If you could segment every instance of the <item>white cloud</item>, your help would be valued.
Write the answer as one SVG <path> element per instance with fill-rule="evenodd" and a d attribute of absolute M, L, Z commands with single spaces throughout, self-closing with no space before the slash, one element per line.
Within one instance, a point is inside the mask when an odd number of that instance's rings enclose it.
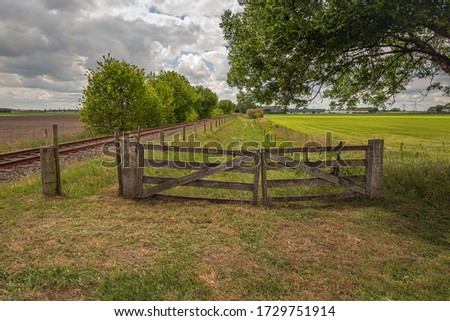
<path fill-rule="evenodd" d="M 223 45 L 222 33 L 219 24 L 221 14 L 227 9 L 237 10 L 236 0 L 220 1 L 205 0 L 197 1 L 127 0 L 88 0 L 84 1 L 68 0 L 38 0 L 30 2 L 7 0 L 0 0 L 0 76 L 0 107 L 46 108 L 51 107 L 76 107 L 81 94 L 81 89 L 86 83 L 85 70 L 96 67 L 96 61 L 109 52 L 116 58 L 132 62 L 150 72 L 155 72 L 172 68 L 185 74 L 193 84 L 200 84 L 215 90 L 221 98 L 234 98 L 235 90 L 228 87 L 225 82 L 228 66 L 226 50 Z M 168 61 L 173 61 L 172 66 L 168 66 Z"/>
<path fill-rule="evenodd" d="M 176 71 L 186 76 L 189 80 L 195 84 L 204 81 L 210 77 L 211 72 L 203 59 L 198 55 L 193 54 L 189 53 L 190 54 L 183 54 L 178 61 L 178 65 Z"/>

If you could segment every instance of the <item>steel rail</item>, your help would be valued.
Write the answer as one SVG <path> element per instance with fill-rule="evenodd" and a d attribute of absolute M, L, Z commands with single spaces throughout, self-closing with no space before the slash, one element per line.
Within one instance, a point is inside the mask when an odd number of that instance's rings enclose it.
<path fill-rule="evenodd" d="M 40 161 L 39 148 L 28 149 L 10 152 L 0 154 L 0 169 L 7 168 Z M 109 135 L 69 142 L 59 144 L 59 154 L 64 155 L 92 149 L 114 141 L 114 135 Z M 190 127 L 194 126 L 196 124 L 201 124 L 216 120 L 214 119 L 204 119 L 198 121 L 167 125 L 163 127 L 165 131 L 169 131 L 183 128 L 183 126 Z M 145 129 L 140 132 L 140 137 L 156 134 L 162 129 L 160 128 L 148 128 L 150 129 Z M 124 137 L 129 137 L 137 134 L 137 131 L 128 131 L 123 133 Z"/>

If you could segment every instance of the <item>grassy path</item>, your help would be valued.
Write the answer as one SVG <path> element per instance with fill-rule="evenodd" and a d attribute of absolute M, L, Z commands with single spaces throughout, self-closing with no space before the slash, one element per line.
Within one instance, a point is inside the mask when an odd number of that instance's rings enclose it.
<path fill-rule="evenodd" d="M 13 184 L 0 186 L 0 246 L 1 299 L 70 300 L 359 300 L 381 299 L 408 300 L 448 300 L 450 296 L 448 261 L 449 248 L 448 221 L 441 205 L 434 207 L 405 199 L 385 199 L 377 203 L 361 200 L 292 204 L 282 204 L 269 208 L 192 202 L 133 201 L 117 198 L 115 170 L 100 165 L 106 159 L 94 159 L 65 169 L 62 176 L 65 195 L 60 198 L 47 198 L 40 195 L 39 177 L 35 175 Z M 199 139 L 215 139 L 224 143 L 234 140 L 259 140 L 262 134 L 248 120 L 238 119 L 215 132 Z"/>

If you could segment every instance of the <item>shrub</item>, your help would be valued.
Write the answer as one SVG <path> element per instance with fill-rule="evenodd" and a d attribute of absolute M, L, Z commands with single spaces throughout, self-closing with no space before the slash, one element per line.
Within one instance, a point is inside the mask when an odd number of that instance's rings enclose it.
<path fill-rule="evenodd" d="M 216 107 L 212 110 L 211 114 L 211 118 L 219 117 L 224 115 L 224 114 L 223 110 L 218 107 Z"/>
<path fill-rule="evenodd" d="M 247 111 L 247 116 L 250 118 L 254 119 L 259 118 L 263 118 L 264 116 L 264 114 L 261 108 L 249 108 Z"/>
<path fill-rule="evenodd" d="M 190 113 L 187 116 L 186 121 L 189 122 L 195 121 L 199 119 L 199 115 L 197 111 L 194 109 L 192 109 Z"/>

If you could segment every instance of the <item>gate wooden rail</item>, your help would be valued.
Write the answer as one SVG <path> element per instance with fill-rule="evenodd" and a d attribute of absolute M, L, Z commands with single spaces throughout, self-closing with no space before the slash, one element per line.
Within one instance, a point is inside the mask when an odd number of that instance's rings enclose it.
<path fill-rule="evenodd" d="M 163 145 L 141 144 L 135 141 L 125 142 L 125 148 L 124 160 L 128 159 L 129 163 L 124 163 L 122 169 L 123 197 L 139 199 L 151 197 L 165 199 L 204 200 L 225 203 L 250 203 L 257 205 L 258 199 L 260 167 L 260 157 L 258 151 L 247 151 L 227 150 L 186 147 L 176 147 Z M 161 193 L 180 186 L 228 189 L 252 192 L 252 200 L 247 200 L 181 196 Z M 214 163 L 191 161 L 186 161 L 145 158 L 145 151 L 152 151 L 151 156 L 156 151 L 176 153 L 188 153 L 192 156 L 201 155 L 203 160 L 205 155 L 228 156 L 232 159 L 219 163 Z M 196 172 L 180 177 L 170 177 L 148 176 L 144 175 L 144 167 L 180 169 L 185 170 L 196 170 Z M 253 183 L 235 182 L 212 180 L 204 179 L 210 176 L 224 172 L 236 172 L 253 176 Z M 145 189 L 144 184 L 155 184 Z"/>
<path fill-rule="evenodd" d="M 262 161 L 261 174 L 262 180 L 261 184 L 262 188 L 262 192 L 263 204 L 267 205 L 273 202 L 282 202 L 311 200 L 336 198 L 345 198 L 363 196 L 371 199 L 375 199 L 381 197 L 382 179 L 383 140 L 369 140 L 368 146 L 349 146 L 323 147 L 317 148 L 313 147 L 303 148 L 267 149 L 263 150 L 261 155 Z M 328 185 L 334 185 L 342 186 L 350 191 L 334 194 L 287 196 L 276 196 L 272 197 L 268 195 L 268 191 L 273 188 L 298 187 L 306 187 Z M 314 177 L 313 178 L 270 180 L 267 179 L 267 170 L 298 170 Z M 308 155 L 310 153 L 328 153 L 335 154 L 335 160 L 308 161 L 308 156 L 305 161 L 300 161 L 284 156 L 284 154 L 300 153 Z M 365 175 L 351 176 L 340 176 L 339 168 L 346 167 L 360 167 L 365 166 Z M 358 159 L 346 159 L 341 157 L 343 152 L 365 152 L 364 158 Z M 365 186 L 357 185 L 365 182 Z M 331 171 L 322 170 L 329 168 Z"/>
<path fill-rule="evenodd" d="M 261 184 L 262 196 L 262 204 L 268 205 L 274 202 L 282 202 L 355 197 L 364 196 L 370 199 L 376 199 L 381 196 L 382 180 L 383 148 L 384 140 L 369 140 L 368 145 L 360 146 L 344 146 L 312 148 L 296 148 L 248 150 L 244 151 L 236 150 L 222 150 L 214 148 L 177 147 L 164 145 L 141 144 L 136 141 L 125 140 L 122 147 L 123 155 L 121 167 L 122 189 L 122 195 L 127 198 L 139 199 L 147 197 L 169 199 L 203 200 L 226 203 L 242 202 L 257 205 L 259 196 L 259 188 Z M 252 198 L 248 200 L 228 199 L 208 197 L 193 197 L 165 194 L 170 190 L 179 186 L 185 186 L 203 188 L 218 188 L 252 192 Z M 284 196 L 269 196 L 269 190 L 276 188 L 321 186 L 324 185 L 336 185 L 349 190 L 343 193 L 333 194 Z M 154 151 L 168 153 L 200 155 L 203 160 L 205 155 L 219 155 L 229 159 L 218 163 L 192 161 L 170 160 L 146 158 L 144 154 L 154 155 Z M 149 176 L 144 175 L 144 167 L 196 170 L 197 171 L 181 177 L 171 177 Z M 252 183 L 211 180 L 205 178 L 222 172 L 236 172 L 252 176 Z M 312 178 L 292 179 L 267 179 L 267 172 L 276 170 L 297 170 L 312 176 Z M 303 162 L 285 155 L 292 155 L 296 153 L 301 153 L 305 155 L 312 153 L 332 153 L 335 159 L 319 161 L 310 161 L 308 156 Z M 342 176 L 339 169 L 344 167 L 365 167 L 364 175 L 352 175 Z M 345 159 L 342 155 L 347 152 L 357 153 L 364 152 L 364 157 L 357 159 Z M 150 183 L 152 187 L 146 187 Z"/>

